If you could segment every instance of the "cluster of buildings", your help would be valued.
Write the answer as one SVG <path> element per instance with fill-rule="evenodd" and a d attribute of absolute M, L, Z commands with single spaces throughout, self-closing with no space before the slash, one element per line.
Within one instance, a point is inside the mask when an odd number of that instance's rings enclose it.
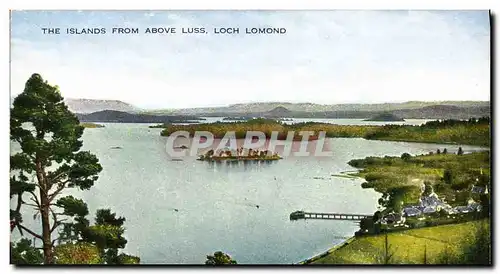
<path fill-rule="evenodd" d="M 416 205 L 410 205 L 403 208 L 403 212 L 404 216 L 409 217 L 416 217 L 427 214 L 438 212 L 442 210 L 449 215 L 455 214 L 459 214 L 472 212 L 481 211 L 481 205 L 471 199 L 469 200 L 467 205 L 463 206 L 459 206 L 453 207 L 443 201 L 439 199 L 435 193 L 434 193 L 429 196 L 423 196 L 420 200 L 420 204 Z"/>
<path fill-rule="evenodd" d="M 433 192 L 429 195 L 425 196 L 421 196 L 419 203 L 414 205 L 408 205 L 404 207 L 401 213 L 392 213 L 383 217 L 381 221 L 382 224 L 390 224 L 394 226 L 403 226 L 405 222 L 405 217 L 423 217 L 427 214 L 443 211 L 449 215 L 458 214 L 462 214 L 481 211 L 481 205 L 473 200 L 469 200 L 467 205 L 453 207 L 443 201 Z M 481 194 L 489 193 L 487 187 L 482 187 L 472 186 L 471 191 L 472 193 Z"/>

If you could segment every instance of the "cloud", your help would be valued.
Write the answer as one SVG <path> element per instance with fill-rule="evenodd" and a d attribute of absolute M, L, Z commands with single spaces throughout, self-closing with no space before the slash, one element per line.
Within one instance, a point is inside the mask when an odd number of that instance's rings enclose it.
<path fill-rule="evenodd" d="M 12 95 L 21 92 L 27 78 L 34 72 L 40 73 L 50 82 L 60 86 L 64 96 L 76 98 L 119 99 L 144 107 L 164 107 L 175 108 L 236 103 L 251 101 L 307 101 L 321 103 L 406 101 L 411 100 L 489 100 L 489 42 L 490 36 L 488 12 L 364 11 L 221 11 L 199 12 L 194 11 L 154 12 L 42 12 L 30 11 L 21 13 L 14 12 L 12 20 L 11 59 Z M 214 27 L 240 27 L 240 34 L 247 27 L 286 27 L 286 35 L 252 35 L 218 36 L 212 33 L 193 35 L 146 35 L 142 34 L 120 35 L 41 35 L 40 26 L 79 27 L 123 27 L 125 21 L 129 27 L 177 27 L 179 32 L 182 27 L 206 27 L 211 33 Z"/>

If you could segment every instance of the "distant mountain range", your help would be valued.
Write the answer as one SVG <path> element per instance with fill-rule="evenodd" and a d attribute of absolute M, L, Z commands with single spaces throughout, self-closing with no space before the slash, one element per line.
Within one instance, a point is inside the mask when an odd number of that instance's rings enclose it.
<path fill-rule="evenodd" d="M 91 113 L 100 111 L 105 110 L 110 110 L 126 112 L 139 112 L 140 109 L 130 104 L 117 100 L 107 100 L 85 99 L 77 99 L 65 98 L 65 102 L 68 106 L 71 111 L 77 113 Z"/>
<path fill-rule="evenodd" d="M 178 120 L 194 119 L 198 117 L 257 117 L 280 118 L 345 118 L 368 119 L 384 113 L 388 113 L 404 119 L 467 119 L 473 117 L 491 116 L 490 101 L 437 101 L 433 102 L 419 101 L 412 101 L 401 103 L 363 104 L 339 104 L 327 105 L 308 103 L 271 102 L 236 104 L 220 107 L 194 108 L 163 110 L 149 110 L 141 109 L 123 101 L 113 100 L 75 99 L 64 99 L 70 110 L 78 114 L 82 121 L 94 122 L 118 120 L 123 121 L 147 121 L 151 123 Z"/>
<path fill-rule="evenodd" d="M 269 102 L 259 103 L 237 104 L 222 107 L 200 108 L 193 108 L 162 111 L 155 111 L 158 113 L 166 112 L 179 114 L 200 115 L 228 113 L 262 113 L 271 111 L 279 107 L 284 108 L 291 112 L 327 113 L 338 112 L 379 112 L 412 109 L 418 109 L 426 107 L 439 105 L 444 106 L 469 107 L 489 107 L 489 101 L 437 101 L 433 102 L 417 101 L 408 101 L 410 102 L 398 103 L 368 104 L 340 104 L 326 105 L 310 103 Z"/>
<path fill-rule="evenodd" d="M 64 101 L 70 110 L 75 113 L 91 113 L 106 110 L 112 110 L 132 113 L 137 112 L 141 112 L 141 109 L 125 102 L 117 100 L 110 100 L 88 99 L 83 99 L 65 98 Z M 11 97 L 11 108 L 14 98 L 16 97 Z"/>
<path fill-rule="evenodd" d="M 386 108 L 377 108 L 372 105 L 368 105 L 356 106 L 357 110 L 350 110 L 345 108 L 345 106 L 339 105 L 342 110 L 324 111 L 310 111 L 298 110 L 293 111 L 283 106 L 279 106 L 267 111 L 228 112 L 203 112 L 191 111 L 189 112 L 179 111 L 170 112 L 170 115 L 193 115 L 209 117 L 256 117 L 279 118 L 340 118 L 369 119 L 379 115 L 388 113 L 404 119 L 467 119 L 473 117 L 479 117 L 490 116 L 491 109 L 488 102 L 483 104 L 477 103 L 476 105 L 469 103 L 463 106 L 449 105 L 432 105 L 416 108 L 402 108 L 408 105 L 394 106 L 389 106 Z"/>

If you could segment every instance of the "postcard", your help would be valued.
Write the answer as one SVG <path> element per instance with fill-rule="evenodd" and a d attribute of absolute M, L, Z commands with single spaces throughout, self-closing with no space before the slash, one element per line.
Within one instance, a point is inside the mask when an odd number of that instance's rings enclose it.
<path fill-rule="evenodd" d="M 195 265 L 403 265 L 491 265 L 491 111 L 491 15 L 489 10 L 124 10 L 11 10 L 10 43 L 10 264 L 15 265 L 86 264 Z"/>

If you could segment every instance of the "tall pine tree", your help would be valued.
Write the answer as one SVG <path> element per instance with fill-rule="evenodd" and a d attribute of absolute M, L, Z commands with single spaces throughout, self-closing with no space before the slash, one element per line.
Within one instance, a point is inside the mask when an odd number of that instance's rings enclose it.
<path fill-rule="evenodd" d="M 82 243 L 94 245 L 98 255 L 104 255 L 104 249 L 123 248 L 126 242 L 122 235 L 124 218 L 115 219 L 109 210 L 98 211 L 95 226 L 90 226 L 85 217 L 88 213 L 87 204 L 82 200 L 71 196 L 61 197 L 64 189 L 77 188 L 81 190 L 89 190 L 94 184 L 102 168 L 96 156 L 87 151 L 81 151 L 83 128 L 76 117 L 65 104 L 57 86 L 51 86 L 38 74 L 33 74 L 26 83 L 24 91 L 14 99 L 10 122 L 10 139 L 20 146 L 20 151 L 11 156 L 10 196 L 15 206 L 10 211 L 11 231 L 17 228 L 22 236 L 26 233 L 42 242 L 44 264 L 52 264 L 57 262 L 57 257 L 61 258 L 62 263 L 74 262 L 63 252 L 71 252 L 89 246 Z M 80 236 L 65 242 L 66 246 L 62 246 L 58 250 L 54 250 L 55 240 L 52 235 L 60 227 L 64 229 L 62 235 L 69 230 L 79 231 L 88 237 Z M 22 206 L 32 207 L 41 219 L 41 228 L 29 228 L 23 225 Z M 106 232 L 104 248 L 89 231 L 95 231 L 99 225 L 105 225 L 107 230 L 115 231 L 115 233 Z M 16 255 L 16 261 L 28 261 Z M 18 246 L 20 251 L 26 249 L 25 244 Z M 106 240 L 109 238 L 118 239 L 114 242 Z M 93 263 L 104 261 L 92 259 Z M 138 262 L 138 258 L 133 256 L 134 262 Z M 91 252 L 94 248 L 85 248 Z M 96 254 L 91 254 L 90 258 L 94 258 Z M 59 251 L 59 256 L 53 253 Z"/>

